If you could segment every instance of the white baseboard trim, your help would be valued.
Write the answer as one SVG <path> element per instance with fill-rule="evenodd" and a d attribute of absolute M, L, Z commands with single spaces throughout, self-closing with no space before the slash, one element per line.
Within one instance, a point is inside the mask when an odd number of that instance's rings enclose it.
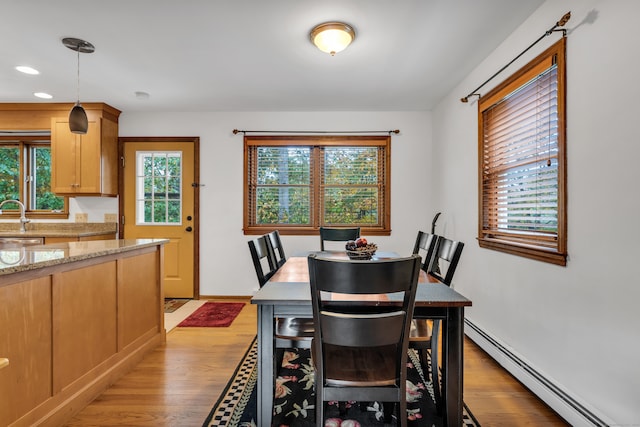
<path fill-rule="evenodd" d="M 614 424 L 613 420 L 608 420 L 603 414 L 598 414 L 596 410 L 581 402 L 562 388 L 536 370 L 520 357 L 502 344 L 498 340 L 465 317 L 465 334 L 478 345 L 502 366 L 569 423 L 573 426 L 598 427 L 607 427 Z"/>

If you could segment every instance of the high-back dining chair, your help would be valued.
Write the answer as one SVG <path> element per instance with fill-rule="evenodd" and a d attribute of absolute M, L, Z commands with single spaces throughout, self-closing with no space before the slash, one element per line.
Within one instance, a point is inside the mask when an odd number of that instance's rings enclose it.
<path fill-rule="evenodd" d="M 453 241 L 444 237 L 419 231 L 413 253 L 417 254 L 420 250 L 424 250 L 422 269 L 431 277 L 445 284 L 450 286 L 464 246 L 462 242 Z M 413 319 L 411 326 L 409 346 L 419 351 L 423 365 L 428 366 L 428 351 L 431 356 L 431 377 L 438 414 L 442 412 L 442 396 L 439 375 L 439 339 L 441 323 L 439 319 L 430 320 L 426 319 Z M 442 275 L 443 267 L 446 272 Z"/>
<path fill-rule="evenodd" d="M 420 255 L 422 258 L 422 269 L 426 272 L 428 271 L 437 241 L 439 236 L 421 231 L 418 231 L 412 254 L 416 255 Z"/>
<path fill-rule="evenodd" d="M 324 426 L 324 401 L 363 401 L 396 402 L 398 420 L 401 426 L 407 426 L 406 388 L 408 337 L 420 268 L 420 257 L 414 255 L 404 258 L 369 261 L 338 260 L 322 258 L 317 253 L 308 257 L 314 323 L 316 328 L 312 348 L 315 370 L 316 426 Z M 396 292 L 402 293 L 402 305 L 394 306 L 370 298 L 373 294 L 385 302 L 385 297 Z M 336 294 L 349 294 L 348 303 L 336 303 L 331 297 Z"/>
<path fill-rule="evenodd" d="M 321 251 L 325 251 L 325 241 L 344 242 L 351 240 L 356 240 L 360 235 L 360 227 L 346 228 L 342 228 L 320 227 L 319 231 L 321 244 Z"/>
<path fill-rule="evenodd" d="M 276 319 L 274 334 L 276 338 L 276 348 L 310 348 L 314 330 L 313 319 L 307 318 L 288 318 L 280 317 Z M 259 285 L 261 288 L 276 273 L 279 268 L 275 254 L 270 241 L 270 237 L 268 234 L 259 237 L 248 242 Z"/>
<path fill-rule="evenodd" d="M 286 257 L 284 249 L 281 241 L 279 231 L 275 230 L 267 234 L 268 238 L 269 238 L 268 242 L 271 246 L 272 254 L 274 258 L 273 259 L 278 269 L 286 262 Z"/>
<path fill-rule="evenodd" d="M 448 286 L 450 286 L 460 258 L 464 246 L 464 242 L 454 241 L 440 236 L 436 245 L 434 255 L 430 262 L 427 272 L 429 275 Z"/>
<path fill-rule="evenodd" d="M 273 262 L 273 257 L 271 254 L 271 248 L 267 236 L 261 236 L 248 242 L 248 243 L 259 285 L 261 287 L 274 275 L 278 268 Z"/>

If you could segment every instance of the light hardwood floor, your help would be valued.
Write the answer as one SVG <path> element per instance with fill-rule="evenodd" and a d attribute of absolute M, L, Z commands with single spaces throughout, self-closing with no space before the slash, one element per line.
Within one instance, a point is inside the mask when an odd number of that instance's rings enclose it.
<path fill-rule="evenodd" d="M 155 349 L 132 371 L 118 381 L 68 422 L 65 426 L 145 426 L 196 427 L 201 425 L 226 384 L 256 333 L 256 307 L 248 302 L 230 328 L 176 328 L 168 333 L 166 345 Z M 464 400 L 482 426 L 564 426 L 568 425 L 472 342 L 465 338 L 465 357 Z"/>

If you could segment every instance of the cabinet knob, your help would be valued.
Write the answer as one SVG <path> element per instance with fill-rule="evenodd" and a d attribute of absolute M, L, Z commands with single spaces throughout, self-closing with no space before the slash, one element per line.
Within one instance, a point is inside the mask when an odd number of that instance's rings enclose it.
<path fill-rule="evenodd" d="M 5 358 L 0 358 L 0 369 L 1 369 L 9 365 L 9 359 Z"/>

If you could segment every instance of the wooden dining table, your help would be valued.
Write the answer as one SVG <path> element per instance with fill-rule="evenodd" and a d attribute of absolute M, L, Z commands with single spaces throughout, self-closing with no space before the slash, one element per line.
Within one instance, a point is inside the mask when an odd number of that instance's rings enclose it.
<path fill-rule="evenodd" d="M 313 318 L 307 256 L 312 253 L 322 257 L 341 259 L 348 259 L 345 252 L 337 251 L 299 253 L 288 258 L 286 262 L 252 298 L 251 303 L 257 305 L 258 317 L 258 378 L 257 382 L 258 426 L 266 427 L 271 425 L 274 398 L 275 376 L 275 344 L 274 327 L 276 318 L 283 317 Z M 472 302 L 449 287 L 439 282 L 430 281 L 425 272 L 421 271 L 414 307 L 414 318 L 441 319 L 442 323 L 442 391 L 444 407 L 444 425 L 458 427 L 462 426 L 463 400 L 463 337 L 464 307 L 471 306 Z M 377 252 L 373 259 L 383 259 L 398 258 L 397 254 L 389 252 Z M 392 300 L 384 303 L 393 304 Z"/>

